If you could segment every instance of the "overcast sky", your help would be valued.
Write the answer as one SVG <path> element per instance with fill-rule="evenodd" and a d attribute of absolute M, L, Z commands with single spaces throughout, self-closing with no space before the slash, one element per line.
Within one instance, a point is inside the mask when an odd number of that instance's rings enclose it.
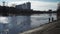
<path fill-rule="evenodd" d="M 51 10 L 56 10 L 57 9 L 57 5 L 60 0 L 1 0 L 0 3 L 2 6 L 2 2 L 5 1 L 7 5 L 7 2 L 10 7 L 12 4 L 20 4 L 28 2 L 28 1 L 31 2 L 31 9 L 38 10 L 42 10 L 40 11 L 46 10 L 53 9 Z"/>

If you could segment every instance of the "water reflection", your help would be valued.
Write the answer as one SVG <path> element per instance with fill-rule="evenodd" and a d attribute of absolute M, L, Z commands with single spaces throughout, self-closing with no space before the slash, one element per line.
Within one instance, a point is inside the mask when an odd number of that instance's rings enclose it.
<path fill-rule="evenodd" d="M 20 32 L 22 32 L 38 26 L 37 27 L 44 24 L 49 22 L 49 18 L 53 17 L 55 21 L 57 19 L 56 17 L 57 17 L 56 14 L 52 14 L 50 17 L 49 14 L 35 14 L 30 16 L 8 16 L 8 17 L 3 17 L 3 15 L 0 20 L 0 23 L 2 22 L 2 23 L 7 23 L 8 25 L 7 29 L 9 29 L 9 34 L 16 34 Z M 2 27 L 2 28 L 4 28 Z M 3 30 L 3 29 L 2 30 Z"/>
<path fill-rule="evenodd" d="M 17 33 L 25 31 L 30 29 L 31 25 L 31 19 L 30 21 L 31 17 L 29 16 L 12 16 L 11 19 L 10 24 L 13 24 L 11 26 L 13 27 L 9 28 L 10 32 L 9 30 L 9 34 L 17 34 Z M 9 24 L 9 26 L 10 26 L 10 25 Z"/>
<path fill-rule="evenodd" d="M 41 25 L 49 22 L 49 18 L 51 18 L 53 17 L 55 21 L 57 18 L 56 14 L 52 14 L 52 16 L 49 16 L 49 14 L 40 14 L 38 15 L 32 15 L 31 18 L 31 22 L 32 20 L 31 25 L 34 29 L 34 27 L 37 27 Z M 52 20 L 53 19 L 51 19 L 51 20 Z"/>
<path fill-rule="evenodd" d="M 8 23 L 8 18 L 6 17 L 0 16 L 0 23 Z"/>

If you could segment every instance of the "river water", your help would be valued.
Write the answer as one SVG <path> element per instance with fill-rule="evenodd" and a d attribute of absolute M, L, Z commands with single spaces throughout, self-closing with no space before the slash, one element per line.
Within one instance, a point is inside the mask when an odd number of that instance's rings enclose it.
<path fill-rule="evenodd" d="M 23 31 L 28 30 L 32 28 L 39 27 L 39 26 L 44 24 L 49 23 L 49 17 L 51 19 L 50 22 L 52 22 L 52 16 L 54 20 L 57 20 L 57 16 L 56 13 L 52 13 L 54 14 L 34 14 L 30 16 L 6 16 L 8 17 L 4 16 L 0 16 L 0 23 L 5 23 L 10 24 L 8 26 L 10 30 L 10 32 L 11 34 L 15 34 L 15 31 L 17 33 Z M 3 25 L 2 27 L 3 28 Z M 1 28 L 1 27 L 0 27 L 0 28 Z M 2 29 L 2 30 L 3 30 L 3 29 Z"/>
<path fill-rule="evenodd" d="M 49 22 L 49 18 L 52 18 L 53 16 L 54 20 L 57 20 L 57 16 L 55 12 L 54 14 L 50 15 L 51 14 L 34 14 L 30 16 L 31 22 L 31 27 L 36 27 Z M 10 23 L 11 19 L 12 20 L 10 16 L 8 17 L 6 17 L 0 16 L 0 23 Z M 22 20 L 23 19 L 24 21 L 24 18 L 17 17 L 17 18 Z M 26 16 L 21 16 L 24 17 Z"/>
<path fill-rule="evenodd" d="M 49 19 L 50 17 L 52 23 L 52 18 L 53 16 L 54 20 L 57 20 L 57 16 L 55 12 L 54 14 L 50 15 L 51 14 L 35 14 L 31 16 L 31 22 L 32 20 L 31 25 L 33 27 L 37 27 L 46 23 L 49 23 Z"/>

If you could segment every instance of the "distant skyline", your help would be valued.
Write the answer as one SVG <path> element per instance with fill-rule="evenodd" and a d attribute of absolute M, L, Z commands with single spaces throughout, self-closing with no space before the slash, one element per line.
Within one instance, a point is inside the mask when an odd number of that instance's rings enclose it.
<path fill-rule="evenodd" d="M 1 0 L 0 3 L 2 6 L 2 2 L 5 1 L 7 5 L 7 2 L 10 7 L 12 4 L 22 4 L 27 2 L 31 2 L 31 9 L 44 11 L 45 9 L 46 11 L 50 9 L 54 10 L 58 9 L 57 8 L 58 3 L 60 0 Z"/>

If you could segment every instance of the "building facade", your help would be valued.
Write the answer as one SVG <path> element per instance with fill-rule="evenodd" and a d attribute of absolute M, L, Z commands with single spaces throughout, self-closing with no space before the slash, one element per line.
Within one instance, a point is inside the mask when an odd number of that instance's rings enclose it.
<path fill-rule="evenodd" d="M 29 9 L 27 10 L 31 9 L 31 3 L 29 2 L 19 5 L 16 5 L 15 8 L 20 9 Z"/>

